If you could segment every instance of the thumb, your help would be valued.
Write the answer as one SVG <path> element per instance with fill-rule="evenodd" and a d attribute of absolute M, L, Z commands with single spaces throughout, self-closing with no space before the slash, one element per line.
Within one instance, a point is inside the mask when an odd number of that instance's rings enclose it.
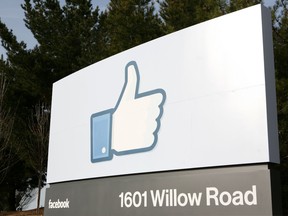
<path fill-rule="evenodd" d="M 138 94 L 139 82 L 139 73 L 138 68 L 136 62 L 132 61 L 127 64 L 125 70 L 125 83 L 123 87 L 122 94 L 119 99 L 119 102 L 121 102 L 121 100 L 126 100 L 124 101 L 130 100 L 134 100 L 137 94 Z"/>

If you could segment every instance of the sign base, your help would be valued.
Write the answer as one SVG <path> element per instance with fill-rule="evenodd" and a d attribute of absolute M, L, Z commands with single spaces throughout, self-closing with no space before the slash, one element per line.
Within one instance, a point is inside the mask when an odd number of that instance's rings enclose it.
<path fill-rule="evenodd" d="M 46 193 L 45 208 L 45 216 L 56 215 L 66 216 L 81 215 L 89 216 L 102 215 L 121 215 L 125 216 L 146 215 L 168 216 L 183 215 L 263 215 L 281 215 L 281 204 L 279 199 L 280 189 L 280 184 L 279 173 L 273 169 L 269 169 L 269 165 L 253 165 L 249 166 L 241 166 L 191 170 L 122 176 L 51 184 Z"/>

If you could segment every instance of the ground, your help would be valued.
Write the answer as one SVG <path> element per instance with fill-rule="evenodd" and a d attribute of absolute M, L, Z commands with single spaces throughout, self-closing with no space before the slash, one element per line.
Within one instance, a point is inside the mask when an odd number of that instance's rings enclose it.
<path fill-rule="evenodd" d="M 36 214 L 36 209 L 27 211 L 21 211 L 5 212 L 0 212 L 0 216 L 43 216 L 44 214 L 44 208 L 42 208 L 39 210 L 39 214 Z"/>

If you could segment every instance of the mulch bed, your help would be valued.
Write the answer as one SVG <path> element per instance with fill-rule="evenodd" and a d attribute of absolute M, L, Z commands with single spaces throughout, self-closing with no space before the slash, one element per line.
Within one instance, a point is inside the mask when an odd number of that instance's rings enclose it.
<path fill-rule="evenodd" d="M 0 212 L 0 216 L 43 216 L 44 214 L 44 208 L 40 208 L 39 211 L 38 215 L 36 212 L 36 209 L 25 211 L 21 211 L 5 212 Z"/>

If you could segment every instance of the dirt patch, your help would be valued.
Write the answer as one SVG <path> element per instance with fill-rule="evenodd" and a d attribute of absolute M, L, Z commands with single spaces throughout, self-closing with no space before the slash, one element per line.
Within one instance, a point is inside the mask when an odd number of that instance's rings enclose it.
<path fill-rule="evenodd" d="M 38 215 L 36 212 L 36 209 L 31 210 L 27 211 L 21 211 L 5 212 L 0 212 L 0 216 L 43 216 L 44 214 L 44 208 L 40 208 Z"/>

